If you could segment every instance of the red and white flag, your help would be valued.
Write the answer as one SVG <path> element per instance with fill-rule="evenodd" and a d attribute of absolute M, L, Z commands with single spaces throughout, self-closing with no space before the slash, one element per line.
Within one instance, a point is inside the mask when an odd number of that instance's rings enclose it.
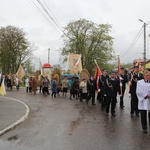
<path fill-rule="evenodd" d="M 96 66 L 94 78 L 96 81 L 96 88 L 97 92 L 99 88 L 99 79 L 102 74 L 102 73 L 95 59 L 94 61 Z"/>

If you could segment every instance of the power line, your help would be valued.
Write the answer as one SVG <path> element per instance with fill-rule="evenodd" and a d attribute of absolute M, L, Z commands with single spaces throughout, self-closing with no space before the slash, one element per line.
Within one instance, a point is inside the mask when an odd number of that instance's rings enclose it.
<path fill-rule="evenodd" d="M 129 50 L 133 47 L 141 35 L 143 31 L 143 25 L 135 38 L 129 47 L 125 52 L 125 53 L 120 56 L 123 57 L 124 57 Z"/>
<path fill-rule="evenodd" d="M 35 3 L 33 0 L 31 0 L 34 5 L 42 15 L 48 22 L 57 32 L 57 33 L 61 34 L 55 27 L 44 14 Z"/>
<path fill-rule="evenodd" d="M 58 20 L 54 15 L 45 1 L 46 0 L 43 0 L 44 3 L 51 13 L 54 17 L 54 18 L 57 22 L 62 29 L 62 26 L 59 22 Z"/>
<path fill-rule="evenodd" d="M 37 1 L 41 6 L 43 9 L 47 14 L 50 18 L 61 31 L 63 32 L 61 28 L 58 24 L 53 18 L 47 10 L 43 4 L 40 0 L 37 0 Z"/>

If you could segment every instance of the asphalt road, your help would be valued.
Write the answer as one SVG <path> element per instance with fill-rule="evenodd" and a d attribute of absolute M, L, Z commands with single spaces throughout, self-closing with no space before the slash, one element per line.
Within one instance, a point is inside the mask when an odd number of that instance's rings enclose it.
<path fill-rule="evenodd" d="M 28 105 L 30 109 L 30 113 L 29 117 L 26 121 L 19 125 L 15 128 L 1 136 L 0 143 L 0 150 L 40 150 L 111 150 L 150 150 L 150 130 L 148 134 L 143 134 L 140 122 L 140 118 L 135 116 L 131 118 L 130 115 L 130 100 L 129 95 L 125 95 L 125 110 L 121 110 L 119 107 L 119 103 L 117 103 L 116 113 L 116 117 L 110 116 L 105 116 L 105 112 L 100 110 L 100 105 L 97 101 L 97 105 L 91 105 L 90 101 L 88 106 L 85 102 L 81 102 L 78 100 L 71 100 L 67 97 L 60 96 L 56 98 L 53 98 L 49 95 L 47 96 L 37 93 L 37 95 L 33 95 L 25 93 L 25 89 L 21 89 L 20 91 L 7 92 L 7 97 L 10 97 L 18 99 L 24 102 Z"/>

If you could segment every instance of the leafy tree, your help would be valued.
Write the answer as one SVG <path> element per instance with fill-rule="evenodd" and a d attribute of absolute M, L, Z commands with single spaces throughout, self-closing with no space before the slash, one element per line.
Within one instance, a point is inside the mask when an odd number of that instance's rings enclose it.
<path fill-rule="evenodd" d="M 23 67 L 25 68 L 25 72 L 29 74 L 32 74 L 33 73 L 33 69 L 34 69 L 32 65 L 31 59 L 30 58 L 28 59 L 23 63 Z"/>
<path fill-rule="evenodd" d="M 108 63 L 104 65 L 104 69 L 105 67 L 108 71 L 108 73 L 109 75 L 112 70 L 115 70 L 115 64 L 109 63 Z"/>
<path fill-rule="evenodd" d="M 17 70 L 19 65 L 20 64 L 28 59 L 29 55 L 31 54 L 32 50 L 28 41 L 25 37 L 26 34 L 25 33 L 22 29 L 12 26 L 8 26 L 6 27 L 1 27 L 0 30 L 0 64 L 2 68 L 3 73 L 7 74 L 11 72 L 12 73 L 16 73 Z"/>
<path fill-rule="evenodd" d="M 113 42 L 113 39 L 109 34 L 111 27 L 111 25 L 107 24 L 97 24 L 90 21 L 83 19 L 81 19 L 77 21 L 73 21 L 69 23 L 68 24 L 64 29 L 64 35 L 62 36 L 64 41 L 64 46 L 61 50 L 61 53 L 64 58 L 64 61 L 66 61 L 67 56 L 70 52 L 71 53 L 81 54 L 82 56 L 81 61 L 82 59 L 82 65 L 89 70 L 89 71 L 93 69 L 94 61 L 92 60 L 97 59 L 98 64 L 102 67 L 110 60 L 113 58 L 113 50 L 112 46 Z"/>

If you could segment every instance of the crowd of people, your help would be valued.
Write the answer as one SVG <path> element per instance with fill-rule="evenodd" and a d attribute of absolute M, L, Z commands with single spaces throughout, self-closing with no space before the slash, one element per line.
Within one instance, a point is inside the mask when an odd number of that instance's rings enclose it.
<path fill-rule="evenodd" d="M 81 80 L 77 75 L 73 77 L 71 82 L 68 81 L 67 76 L 61 81 L 61 90 L 58 90 L 58 85 L 57 78 L 55 78 L 50 82 L 47 76 L 41 76 L 39 88 L 39 93 L 43 93 L 45 95 L 50 95 L 55 98 L 62 92 L 62 96 L 67 97 L 69 92 L 69 100 L 75 99 L 79 99 L 81 103 L 84 100 L 88 105 L 90 100 L 92 105 L 96 105 L 96 99 L 101 105 L 101 110 L 105 111 L 107 117 L 109 113 L 113 116 L 117 116 L 115 111 L 116 107 L 116 103 L 118 102 L 121 109 L 125 109 L 124 102 L 124 96 L 125 92 L 130 93 L 131 97 L 131 109 L 130 113 L 131 117 L 138 116 L 141 114 L 141 121 L 143 132 L 147 134 L 147 113 L 150 109 L 150 70 L 146 70 L 143 74 L 139 72 L 139 66 L 134 66 L 130 73 L 125 72 L 125 68 L 120 68 L 120 71 L 119 75 L 116 71 L 112 71 L 109 75 L 107 69 L 102 69 L 102 75 L 97 79 L 92 74 L 87 80 L 84 76 Z M 26 91 L 28 93 L 36 95 L 37 91 L 37 82 L 35 76 L 31 77 L 27 77 L 25 81 Z M 6 81 L 8 91 L 12 89 L 12 81 L 9 75 Z M 16 76 L 15 81 L 16 87 L 19 91 L 19 82 Z M 150 125 L 150 111 L 148 114 L 149 122 Z M 119 94 L 119 100 L 116 99 Z M 127 85 L 130 87 L 126 89 Z M 51 89 L 51 94 L 49 93 Z M 129 91 L 126 90 L 129 89 Z"/>
<path fill-rule="evenodd" d="M 17 76 L 13 77 L 15 76 L 8 75 L 4 76 L 5 75 L 1 76 L 0 82 L 0 86 L 4 78 L 4 83 L 6 87 L 6 90 L 9 91 L 13 90 L 14 85 L 15 86 L 17 91 L 19 91 L 20 86 L 20 82 Z"/>

